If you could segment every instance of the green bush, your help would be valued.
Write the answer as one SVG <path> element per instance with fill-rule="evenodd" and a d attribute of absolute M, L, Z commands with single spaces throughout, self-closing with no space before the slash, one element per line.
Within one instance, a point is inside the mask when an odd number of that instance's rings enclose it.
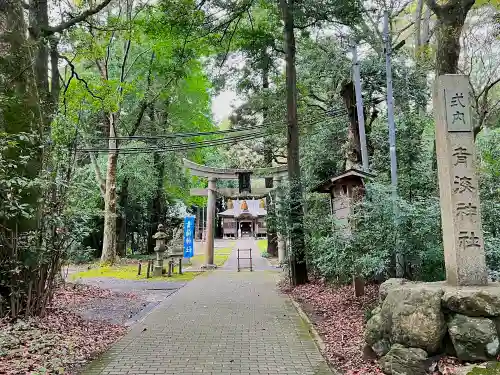
<path fill-rule="evenodd" d="M 418 199 L 411 203 L 401 199 L 396 202 L 399 213 L 399 226 L 395 223 L 393 213 L 393 203 L 390 189 L 379 184 L 369 184 L 366 199 L 355 207 L 352 223 L 355 227 L 351 235 L 344 235 L 339 227 L 325 235 L 324 228 L 310 234 L 308 241 L 309 249 L 309 262 L 324 277 L 348 283 L 353 273 L 361 274 L 369 280 L 383 279 L 395 276 L 395 265 L 396 243 L 405 259 L 405 277 L 416 280 L 432 281 L 444 279 L 444 257 L 441 243 L 440 214 L 437 198 Z"/>

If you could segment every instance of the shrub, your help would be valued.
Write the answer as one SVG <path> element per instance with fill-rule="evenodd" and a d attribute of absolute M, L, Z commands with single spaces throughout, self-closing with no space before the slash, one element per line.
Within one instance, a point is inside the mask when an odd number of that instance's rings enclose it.
<path fill-rule="evenodd" d="M 425 198 L 417 199 L 412 203 L 400 199 L 395 202 L 399 213 L 399 225 L 395 222 L 393 212 L 393 202 L 390 189 L 378 184 L 369 184 L 366 199 L 355 207 L 351 223 L 355 229 L 347 236 L 338 228 L 326 235 L 313 231 L 309 238 L 309 261 L 322 276 L 344 282 L 349 281 L 354 273 L 362 275 L 369 280 L 377 280 L 395 276 L 395 255 L 398 247 L 405 260 L 405 277 L 416 280 L 430 281 L 444 279 L 444 257 L 441 243 L 440 214 L 437 198 Z"/>

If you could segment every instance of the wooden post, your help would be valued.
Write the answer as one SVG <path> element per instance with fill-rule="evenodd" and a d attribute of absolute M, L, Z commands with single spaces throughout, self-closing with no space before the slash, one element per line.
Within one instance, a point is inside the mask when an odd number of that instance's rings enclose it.
<path fill-rule="evenodd" d="M 141 271 L 142 265 L 140 261 L 138 264 L 138 272 L 137 274 L 138 276 L 141 275 Z"/>
<path fill-rule="evenodd" d="M 149 258 L 147 266 L 147 271 L 146 278 L 150 278 L 151 265 L 151 261 Z"/>
<path fill-rule="evenodd" d="M 355 295 L 355 297 L 359 297 L 364 295 L 364 288 L 365 284 L 363 278 L 358 276 L 353 276 L 353 283 Z"/>

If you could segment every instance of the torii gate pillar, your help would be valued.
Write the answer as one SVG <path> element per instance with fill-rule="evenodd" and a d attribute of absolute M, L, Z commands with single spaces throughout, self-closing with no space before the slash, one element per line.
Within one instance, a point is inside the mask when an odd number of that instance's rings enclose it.
<path fill-rule="evenodd" d="M 215 225 L 214 225 L 216 206 L 216 183 L 217 179 L 213 177 L 208 177 L 208 190 L 207 213 L 207 224 L 206 247 L 206 263 L 205 268 L 214 268 L 214 239 Z"/>

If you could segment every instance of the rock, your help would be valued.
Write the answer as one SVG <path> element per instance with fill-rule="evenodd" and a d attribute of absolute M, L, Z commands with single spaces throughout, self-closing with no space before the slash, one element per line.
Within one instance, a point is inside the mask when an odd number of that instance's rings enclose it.
<path fill-rule="evenodd" d="M 381 357 L 385 355 L 389 352 L 390 348 L 390 343 L 387 339 L 383 339 L 374 343 L 371 347 L 373 351 L 377 356 L 377 357 Z"/>
<path fill-rule="evenodd" d="M 364 334 L 364 338 L 366 343 L 371 346 L 382 339 L 384 331 L 380 314 L 376 314 L 371 317 L 368 321 L 365 328 Z"/>
<path fill-rule="evenodd" d="M 423 350 L 418 348 L 406 348 L 399 344 L 394 344 L 386 355 L 379 360 L 379 364 L 384 373 L 391 375 L 424 375 L 426 372 L 425 365 L 425 361 L 427 357 L 427 353 Z"/>
<path fill-rule="evenodd" d="M 436 353 L 441 346 L 441 342 L 446 332 L 446 325 L 444 316 L 441 310 L 441 298 L 443 293 L 442 289 L 427 285 L 422 283 L 420 284 L 411 283 L 390 289 L 382 305 L 381 318 L 382 329 L 389 338 L 391 343 L 398 343 L 408 347 L 420 348 L 430 353 Z"/>
<path fill-rule="evenodd" d="M 476 365 L 469 365 L 467 366 L 466 366 L 459 368 L 455 371 L 455 375 L 466 375 L 470 373 L 474 368 L 478 368 L 477 367 Z"/>
<path fill-rule="evenodd" d="M 448 323 L 448 330 L 459 359 L 472 361 L 483 360 L 487 360 L 495 357 L 499 353 L 500 345 L 495 323 L 491 320 L 486 318 L 470 317 L 460 314 L 456 314 Z"/>
<path fill-rule="evenodd" d="M 457 355 L 454 345 L 449 334 L 449 332 L 446 332 L 445 336 L 442 341 L 442 346 L 440 350 L 440 352 L 452 357 L 456 357 Z"/>
<path fill-rule="evenodd" d="M 456 288 L 446 288 L 442 300 L 443 306 L 454 312 L 473 317 L 491 317 L 500 316 L 500 286 L 495 286 L 490 286 L 483 288 L 478 288 L 470 287 L 458 289 Z"/>
<path fill-rule="evenodd" d="M 398 287 L 408 282 L 406 279 L 402 278 L 391 278 L 381 284 L 379 290 L 379 297 L 381 304 L 385 299 L 390 289 L 395 288 L 393 287 Z"/>

